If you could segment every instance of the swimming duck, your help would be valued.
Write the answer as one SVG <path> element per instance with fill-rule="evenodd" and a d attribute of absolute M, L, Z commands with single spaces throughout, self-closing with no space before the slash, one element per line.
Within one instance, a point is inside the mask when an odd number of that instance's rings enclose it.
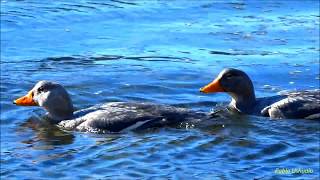
<path fill-rule="evenodd" d="M 75 130 L 91 132 L 116 132 L 133 129 L 143 129 L 175 124 L 185 121 L 195 120 L 201 118 L 204 114 L 194 112 L 190 110 L 166 105 L 160 105 L 149 103 L 123 102 L 112 102 L 91 107 L 83 110 L 75 111 L 70 96 L 63 86 L 57 83 L 48 81 L 40 81 L 24 96 L 15 100 L 14 99 L 14 104 L 22 106 L 39 106 L 44 108 L 48 112 L 46 116 L 52 122 L 56 124 L 60 127 L 67 130 Z"/>
<path fill-rule="evenodd" d="M 285 93 L 281 95 L 269 97 L 261 98 L 256 98 L 252 81 L 246 73 L 240 70 L 231 68 L 228 68 L 221 71 L 220 73 L 212 82 L 200 89 L 200 92 L 206 93 L 225 92 L 229 94 L 232 98 L 232 99 L 228 107 L 230 110 L 245 114 L 257 115 L 262 116 L 266 116 L 270 117 L 274 119 L 281 119 L 285 118 L 294 119 L 296 118 L 301 119 L 320 119 L 320 89 L 291 92 Z"/>

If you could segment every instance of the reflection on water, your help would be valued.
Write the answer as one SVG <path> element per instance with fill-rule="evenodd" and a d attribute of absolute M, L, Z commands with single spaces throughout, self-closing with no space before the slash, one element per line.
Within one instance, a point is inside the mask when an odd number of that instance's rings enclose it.
<path fill-rule="evenodd" d="M 86 179 L 141 179 L 146 178 L 185 179 L 317 179 L 319 175 L 319 122 L 303 120 L 272 120 L 262 117 L 220 114 L 209 121 L 194 123 L 183 123 L 176 127 L 168 127 L 143 131 L 109 134 L 94 134 L 63 131 L 42 119 L 45 112 L 36 107 L 19 107 L 12 105 L 12 100 L 22 95 L 38 81 L 44 79 L 58 82 L 64 85 L 70 94 L 77 110 L 101 103 L 115 101 L 134 101 L 159 103 L 194 109 L 203 112 L 208 112 L 219 107 L 229 101 L 229 97 L 223 94 L 206 95 L 198 93 L 199 88 L 206 84 L 225 67 L 234 67 L 246 71 L 252 78 L 258 97 L 275 95 L 281 91 L 300 89 L 313 89 L 319 87 L 319 1 L 281 1 L 277 2 L 239 1 L 141 1 L 111 0 L 102 2 L 93 0 L 48 2 L 35 1 L 1 1 L 1 82 L 0 86 L 1 110 L 1 176 L 5 179 L 77 178 Z M 276 168 L 312 168 L 313 174 L 275 174 Z"/>
<path fill-rule="evenodd" d="M 34 146 L 32 147 L 36 149 L 38 148 L 36 143 L 39 142 L 44 145 L 41 145 L 43 149 L 45 145 L 46 146 L 49 148 L 52 146 L 71 144 L 74 140 L 74 135 L 70 133 L 60 130 L 58 127 L 43 119 L 35 117 L 31 117 L 20 125 L 20 128 L 16 132 L 20 134 L 27 130 L 26 129 L 26 128 L 31 129 L 34 131 L 35 135 L 29 139 L 21 141 L 23 142 L 21 143 L 30 144 Z"/>

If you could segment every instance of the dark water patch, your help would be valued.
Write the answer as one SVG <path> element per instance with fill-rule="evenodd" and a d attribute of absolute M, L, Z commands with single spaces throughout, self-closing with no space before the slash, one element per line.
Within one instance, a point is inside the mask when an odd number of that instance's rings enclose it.
<path fill-rule="evenodd" d="M 186 63 L 193 61 L 195 61 L 188 58 L 173 57 L 167 56 L 143 56 L 141 57 L 123 57 L 123 59 L 137 60 L 140 61 L 163 61 L 178 62 L 182 61 Z"/>
<path fill-rule="evenodd" d="M 225 3 L 227 4 L 235 6 L 244 6 L 247 4 L 243 2 L 231 2 L 229 3 Z"/>
<path fill-rule="evenodd" d="M 197 136 L 190 136 L 180 139 L 175 139 L 168 142 L 169 145 L 178 146 L 182 146 L 191 142 L 193 142 L 198 139 L 200 138 Z"/>
<path fill-rule="evenodd" d="M 131 2 L 125 1 L 115 0 L 111 0 L 109 1 L 114 2 L 127 5 L 137 5 L 139 4 Z"/>
<path fill-rule="evenodd" d="M 90 57 L 88 58 L 94 61 L 105 60 L 118 60 L 124 58 L 124 56 L 116 55 L 101 55 L 103 56 L 94 57 Z"/>
<path fill-rule="evenodd" d="M 235 146 L 241 147 L 245 147 L 250 148 L 250 147 L 252 148 L 256 146 L 257 144 L 257 143 L 253 141 L 248 141 L 250 140 L 240 138 L 240 139 L 236 141 L 231 143 L 230 145 Z"/>
<path fill-rule="evenodd" d="M 298 151 L 291 152 L 287 154 L 287 157 L 291 159 L 292 158 L 296 158 L 303 157 L 307 156 L 307 153 L 301 150 L 296 150 Z"/>
<path fill-rule="evenodd" d="M 50 57 L 45 59 L 44 60 L 44 61 L 48 60 L 49 61 L 66 61 L 77 60 L 81 58 L 71 57 Z"/>
<path fill-rule="evenodd" d="M 244 10 L 246 7 L 246 3 L 238 2 L 233 2 L 229 3 L 226 3 L 226 4 L 231 6 L 233 8 L 237 10 Z"/>
<path fill-rule="evenodd" d="M 191 54 L 191 52 L 183 51 L 177 51 L 184 54 Z"/>
<path fill-rule="evenodd" d="M 148 61 L 163 62 L 169 61 L 170 62 L 181 62 L 190 63 L 191 61 L 195 61 L 195 60 L 188 58 L 184 57 L 180 57 L 160 56 L 144 56 L 138 57 L 140 56 L 134 57 L 129 56 L 113 55 L 109 55 L 89 56 L 80 56 L 76 55 L 74 56 L 54 57 L 49 57 L 44 59 L 36 60 L 26 60 L 26 61 L 35 63 L 40 62 L 47 62 L 45 63 L 52 62 L 56 62 L 62 64 L 72 64 L 76 65 L 78 64 L 80 65 L 93 64 L 96 62 L 103 61 L 124 60 Z M 6 61 L 6 60 L 1 63 L 8 63 L 6 64 L 13 63 L 9 60 Z"/>
<path fill-rule="evenodd" d="M 77 9 L 81 8 L 86 9 L 90 9 L 97 10 L 97 8 L 93 6 L 90 6 L 78 4 L 61 4 L 69 7 L 73 7 Z"/>
<path fill-rule="evenodd" d="M 219 51 L 210 51 L 211 54 L 224 55 L 233 55 L 235 54 L 227 52 Z"/>
<path fill-rule="evenodd" d="M 10 16 L 15 17 L 23 17 L 32 18 L 36 18 L 36 17 L 29 14 L 25 14 L 24 12 L 16 11 L 8 11 L 6 12 L 1 12 L 1 16 L 5 16 L 6 17 Z"/>
<path fill-rule="evenodd" d="M 306 157 L 309 155 L 306 152 L 298 150 L 295 151 L 291 152 L 290 152 L 284 155 L 283 154 L 275 157 L 270 158 L 266 158 L 264 161 L 264 162 L 273 164 L 274 163 L 280 163 L 285 161 L 289 161 L 291 159 L 295 159 L 301 157 Z"/>
<path fill-rule="evenodd" d="M 282 144 L 277 144 L 279 143 L 275 144 L 269 145 L 269 147 L 263 149 L 261 152 L 263 155 L 273 155 L 283 151 L 286 150 L 287 146 L 286 145 L 281 143 Z"/>
<path fill-rule="evenodd" d="M 18 24 L 18 22 L 13 20 L 11 20 L 1 19 L 1 21 L 9 23 Z M 4 42 L 4 40 L 1 41 Z"/>
<path fill-rule="evenodd" d="M 96 5 L 109 7 L 114 8 L 120 8 L 120 9 L 125 7 L 118 6 L 110 3 L 100 2 L 91 2 L 91 1 L 87 3 L 91 4 Z"/>
<path fill-rule="evenodd" d="M 211 148 L 214 148 L 215 146 L 223 144 L 226 140 L 226 138 L 224 137 L 217 136 L 219 137 L 216 137 L 212 140 L 206 142 L 199 145 L 197 148 L 201 149 L 201 151 L 205 150 L 209 150 L 210 152 Z M 221 126 L 216 126 L 219 127 Z"/>
<path fill-rule="evenodd" d="M 243 56 L 252 55 L 259 55 L 263 56 L 275 54 L 274 52 L 265 51 L 261 51 L 245 50 L 246 51 L 240 50 L 234 50 L 229 52 L 221 51 L 211 51 L 213 50 L 209 51 L 210 54 L 219 55 L 235 56 L 240 55 L 245 55 Z"/>

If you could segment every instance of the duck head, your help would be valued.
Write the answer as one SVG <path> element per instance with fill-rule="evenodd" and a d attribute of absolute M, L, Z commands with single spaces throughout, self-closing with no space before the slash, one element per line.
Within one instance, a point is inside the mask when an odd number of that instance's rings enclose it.
<path fill-rule="evenodd" d="M 227 68 L 227 69 L 222 70 L 219 74 L 212 82 L 200 89 L 200 92 L 207 93 L 225 92 L 229 94 L 232 98 L 230 105 L 237 109 L 238 111 L 242 112 L 246 112 L 250 111 L 251 106 L 255 103 L 256 100 L 254 90 L 253 84 L 251 80 L 248 75 L 244 72 L 240 70 L 231 68 Z"/>
<path fill-rule="evenodd" d="M 22 106 L 38 106 L 42 107 L 47 110 L 49 117 L 53 120 L 59 122 L 61 121 L 72 117 L 74 109 L 73 108 L 72 102 L 67 92 L 64 88 L 64 87 L 57 83 L 48 81 L 39 81 L 26 95 L 15 100 L 14 99 L 14 104 Z"/>

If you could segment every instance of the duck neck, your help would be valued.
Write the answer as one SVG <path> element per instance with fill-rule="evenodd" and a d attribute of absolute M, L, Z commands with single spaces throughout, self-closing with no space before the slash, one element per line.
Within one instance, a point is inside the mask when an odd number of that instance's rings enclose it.
<path fill-rule="evenodd" d="M 46 107 L 46 109 L 48 113 L 47 115 L 48 115 L 51 120 L 55 123 L 59 123 L 59 122 L 64 120 L 71 119 L 73 116 L 73 107 L 71 104 L 71 106 L 63 108 L 62 107 L 58 107 L 47 109 Z"/>
<path fill-rule="evenodd" d="M 233 93 L 229 93 L 232 97 L 232 102 L 231 100 L 230 106 L 235 109 L 241 113 L 245 113 L 248 114 L 252 112 L 255 106 L 256 102 L 256 98 L 254 92 L 249 92 L 249 93 L 238 95 L 240 94 Z"/>

